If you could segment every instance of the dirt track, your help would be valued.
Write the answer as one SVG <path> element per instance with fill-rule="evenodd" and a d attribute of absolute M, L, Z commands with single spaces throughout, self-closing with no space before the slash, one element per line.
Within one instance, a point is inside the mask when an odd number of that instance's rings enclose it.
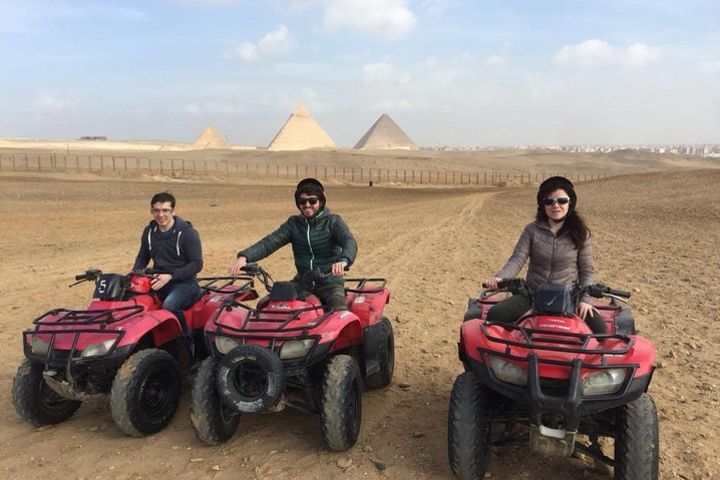
<path fill-rule="evenodd" d="M 255 240 L 293 213 L 290 186 L 244 186 L 62 181 L 0 176 L 0 224 L 4 234 L 0 242 L 0 309 L 8 313 L 0 319 L 0 339 L 5 345 L 0 357 L 0 475 L 4 478 L 175 478 L 182 479 L 279 478 L 451 478 L 445 453 L 447 402 L 452 382 L 461 369 L 454 345 L 466 298 L 478 292 L 479 282 L 500 267 L 532 213 L 534 191 L 523 189 L 509 192 L 331 187 L 329 206 L 344 216 L 359 240 L 360 252 L 353 275 L 386 276 L 393 291 L 387 312 L 395 324 L 398 362 L 394 381 L 388 389 L 365 394 L 363 426 L 358 444 L 344 455 L 322 450 L 317 418 L 291 411 L 275 415 L 245 415 L 233 440 L 220 447 L 206 447 L 195 439 L 188 420 L 187 394 L 171 427 L 150 438 L 126 438 L 113 425 L 106 397 L 88 401 L 68 423 L 38 430 L 18 420 L 10 401 L 11 380 L 22 357 L 20 334 L 34 316 L 54 306 L 82 306 L 90 295 L 89 287 L 66 288 L 72 276 L 92 266 L 108 271 L 126 271 L 133 261 L 141 228 L 148 221 L 147 202 L 151 194 L 168 187 L 179 197 L 178 214 L 192 221 L 202 235 L 207 274 L 224 273 L 236 249 Z M 594 233 L 597 279 L 634 292 L 634 309 L 641 332 L 655 342 L 661 363 L 650 389 L 661 415 L 661 478 L 711 479 L 720 477 L 720 464 L 715 454 L 720 424 L 717 371 L 720 366 L 714 347 L 720 340 L 720 325 L 713 299 L 719 292 L 714 282 L 720 267 L 720 194 L 714 186 L 720 184 L 720 170 L 621 177 L 579 185 L 580 207 Z M 517 448 L 494 453 L 489 470 L 492 479 L 611 478 L 609 472 L 577 459 L 548 460 Z M 277 279 L 292 275 L 289 248 L 262 263 Z M 353 465 L 342 471 L 336 463 L 349 456 Z M 381 459 L 388 467 L 380 473 L 370 460 Z"/>

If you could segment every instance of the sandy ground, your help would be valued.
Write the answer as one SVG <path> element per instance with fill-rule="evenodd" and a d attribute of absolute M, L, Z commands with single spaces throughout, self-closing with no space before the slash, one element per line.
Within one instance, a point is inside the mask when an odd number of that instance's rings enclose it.
<path fill-rule="evenodd" d="M 0 361 L 0 477 L 11 479 L 134 479 L 165 478 L 190 479 L 271 478 L 288 479 L 451 478 L 446 456 L 446 416 L 451 383 L 461 370 L 455 344 L 467 297 L 477 294 L 480 282 L 502 265 L 533 212 L 534 190 L 388 189 L 332 186 L 328 204 L 345 218 L 357 237 L 361 251 L 352 276 L 386 276 L 393 293 L 386 311 L 395 324 L 397 351 L 396 378 L 387 389 L 365 393 L 362 431 L 356 446 L 342 455 L 323 450 L 317 417 L 292 411 L 271 415 L 245 415 L 234 438 L 220 447 L 207 447 L 196 440 L 188 420 L 187 389 L 176 417 L 165 431 L 144 439 L 127 438 L 115 428 L 104 396 L 86 402 L 68 423 L 37 429 L 19 420 L 11 404 L 10 383 L 22 356 L 20 332 L 41 312 L 56 306 L 81 307 L 89 300 L 90 286 L 67 289 L 73 275 L 91 267 L 123 273 L 132 265 L 142 227 L 149 219 L 147 201 L 154 192 L 169 187 L 179 197 L 178 214 L 193 222 L 203 238 L 207 275 L 224 273 L 236 250 L 271 230 L 293 212 L 292 186 L 94 182 L 5 175 L 0 176 L 0 309 L 7 313 L 0 318 Z M 720 170 L 707 170 L 617 177 L 578 185 L 579 205 L 594 233 L 597 279 L 619 288 L 632 290 L 638 329 L 656 343 L 660 364 L 649 391 L 658 404 L 661 424 L 661 479 L 720 479 L 720 467 L 715 450 L 719 443 L 718 356 L 714 346 L 720 342 L 720 325 L 716 306 L 720 235 Z M 517 447 L 492 453 L 488 479 L 612 478 L 610 473 L 587 460 L 542 458 Z M 283 249 L 262 264 L 278 278 L 291 276 L 291 250 Z M 383 460 L 387 469 L 378 471 L 372 460 Z"/>

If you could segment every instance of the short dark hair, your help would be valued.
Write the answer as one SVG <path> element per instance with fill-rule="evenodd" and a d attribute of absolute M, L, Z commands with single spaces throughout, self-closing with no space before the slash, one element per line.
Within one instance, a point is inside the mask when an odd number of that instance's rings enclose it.
<path fill-rule="evenodd" d="M 166 202 L 170 202 L 173 209 L 175 208 L 176 200 L 172 194 L 168 192 L 162 192 L 154 195 L 152 198 L 150 203 L 151 207 L 156 203 L 160 202 L 162 203 Z"/>

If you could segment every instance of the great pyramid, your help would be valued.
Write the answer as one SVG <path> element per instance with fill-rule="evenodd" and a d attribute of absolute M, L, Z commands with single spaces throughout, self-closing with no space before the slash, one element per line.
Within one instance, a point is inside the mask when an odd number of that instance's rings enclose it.
<path fill-rule="evenodd" d="M 298 105 L 294 110 L 286 122 L 268 146 L 268 150 L 301 150 L 317 148 L 331 148 L 336 146 L 334 142 L 312 116 L 308 110 L 302 105 Z"/>
<path fill-rule="evenodd" d="M 229 149 L 230 145 L 226 141 L 215 129 L 212 125 L 207 125 L 191 146 L 192 149 Z"/>
<path fill-rule="evenodd" d="M 384 112 L 362 138 L 358 141 L 354 147 L 356 149 L 366 149 L 370 150 L 389 149 L 415 150 L 419 149 L 415 144 L 395 122 Z"/>

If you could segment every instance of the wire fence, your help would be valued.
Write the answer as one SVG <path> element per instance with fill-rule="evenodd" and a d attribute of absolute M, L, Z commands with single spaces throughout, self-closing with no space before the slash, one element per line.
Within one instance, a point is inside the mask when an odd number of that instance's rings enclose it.
<path fill-rule="evenodd" d="M 93 173 L 116 172 L 130 172 L 177 176 L 185 176 L 199 173 L 229 175 L 242 175 L 248 178 L 298 179 L 310 176 L 324 180 L 335 180 L 350 183 L 377 183 L 445 185 L 478 185 L 523 184 L 541 181 L 551 175 L 560 174 L 575 182 L 608 177 L 607 173 L 599 172 L 588 173 L 566 172 L 522 172 L 431 170 L 351 167 L 333 165 L 277 164 L 244 162 L 231 159 L 207 159 L 155 158 L 130 156 L 62 154 L 50 152 L 46 153 L 0 153 L 0 171 L 25 172 L 89 172 Z"/>

